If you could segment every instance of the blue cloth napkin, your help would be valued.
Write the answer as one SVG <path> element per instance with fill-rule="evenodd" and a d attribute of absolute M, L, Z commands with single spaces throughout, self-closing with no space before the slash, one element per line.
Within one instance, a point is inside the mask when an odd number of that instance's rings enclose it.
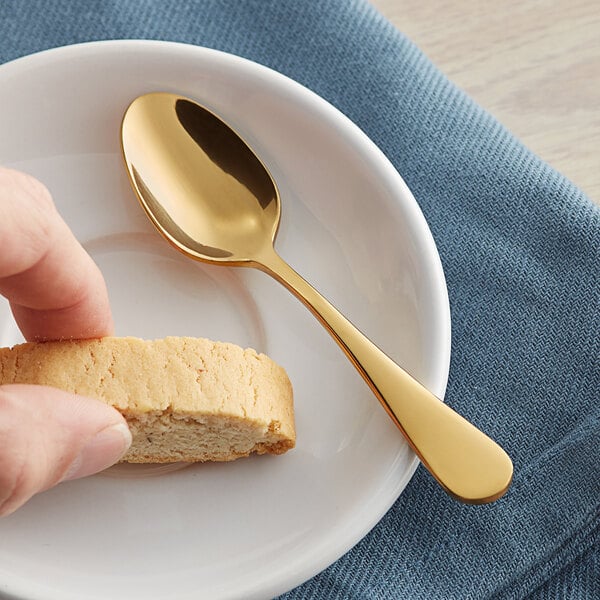
<path fill-rule="evenodd" d="M 388 156 L 415 194 L 436 240 L 447 278 L 453 319 L 452 362 L 446 401 L 500 442 L 515 460 L 515 478 L 509 493 L 497 503 L 476 507 L 462 505 L 446 496 L 422 467 L 393 507 L 369 535 L 331 567 L 285 596 L 289 599 L 310 598 L 600 598 L 600 211 L 573 184 L 547 166 L 443 76 L 416 47 L 363 0 L 242 0 L 79 0 L 0 0 L 0 62 L 52 47 L 98 39 L 147 38 L 187 42 L 238 54 L 280 71 L 320 94 L 358 124 Z"/>

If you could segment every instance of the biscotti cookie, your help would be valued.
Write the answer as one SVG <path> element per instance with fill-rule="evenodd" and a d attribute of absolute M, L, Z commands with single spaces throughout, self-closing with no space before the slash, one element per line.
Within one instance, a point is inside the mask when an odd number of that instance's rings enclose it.
<path fill-rule="evenodd" d="M 124 415 L 132 432 L 133 444 L 123 460 L 129 462 L 225 461 L 255 453 L 280 454 L 295 446 L 295 433 L 292 388 L 284 369 L 263 354 L 228 343 L 215 342 L 199 338 L 173 337 L 151 341 L 134 338 L 105 337 L 101 339 L 19 344 L 14 348 L 0 348 L 0 384 L 21 383 L 46 385 L 101 400 L 115 407 Z"/>

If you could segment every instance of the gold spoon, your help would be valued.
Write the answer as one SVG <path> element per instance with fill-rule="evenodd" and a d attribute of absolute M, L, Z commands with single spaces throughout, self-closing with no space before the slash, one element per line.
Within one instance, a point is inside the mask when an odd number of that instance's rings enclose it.
<path fill-rule="evenodd" d="M 160 233 L 177 249 L 191 258 L 215 264 L 254 267 L 271 275 L 300 299 L 328 331 L 367 383 L 425 466 L 449 494 L 464 502 L 476 504 L 490 502 L 502 496 L 510 485 L 513 470 L 511 460 L 502 448 L 437 398 L 380 350 L 274 252 L 274 242 L 280 219 L 280 201 L 277 188 L 265 166 L 238 134 L 211 112 L 188 98 L 166 93 L 151 93 L 135 99 L 124 114 L 121 135 L 123 154 L 132 185 L 144 209 Z"/>

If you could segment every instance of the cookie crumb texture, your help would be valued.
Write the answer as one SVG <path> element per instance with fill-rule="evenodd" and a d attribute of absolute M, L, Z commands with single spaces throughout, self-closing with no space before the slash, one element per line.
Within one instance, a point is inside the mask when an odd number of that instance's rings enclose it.
<path fill-rule="evenodd" d="M 107 337 L 102 339 L 31 343 L 0 349 L 0 384 L 19 383 L 46 385 L 101 400 L 117 408 L 125 416 L 133 436 L 132 445 L 123 462 L 150 463 L 213 461 L 229 461 L 255 453 L 281 454 L 295 446 L 295 434 L 292 387 L 285 370 L 265 355 L 235 345 L 198 338 L 172 337 L 151 341 L 134 338 Z"/>

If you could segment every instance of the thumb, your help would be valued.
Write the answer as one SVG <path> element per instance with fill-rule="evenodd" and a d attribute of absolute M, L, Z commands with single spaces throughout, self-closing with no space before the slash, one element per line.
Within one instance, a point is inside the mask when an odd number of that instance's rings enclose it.
<path fill-rule="evenodd" d="M 8 515 L 21 506 L 35 494 L 51 487 L 62 481 L 84 477 L 109 467 L 121 458 L 131 444 L 131 435 L 124 419 L 115 409 L 97 400 L 74 395 L 57 389 L 44 386 L 15 384 L 0 386 L 0 516 Z"/>

